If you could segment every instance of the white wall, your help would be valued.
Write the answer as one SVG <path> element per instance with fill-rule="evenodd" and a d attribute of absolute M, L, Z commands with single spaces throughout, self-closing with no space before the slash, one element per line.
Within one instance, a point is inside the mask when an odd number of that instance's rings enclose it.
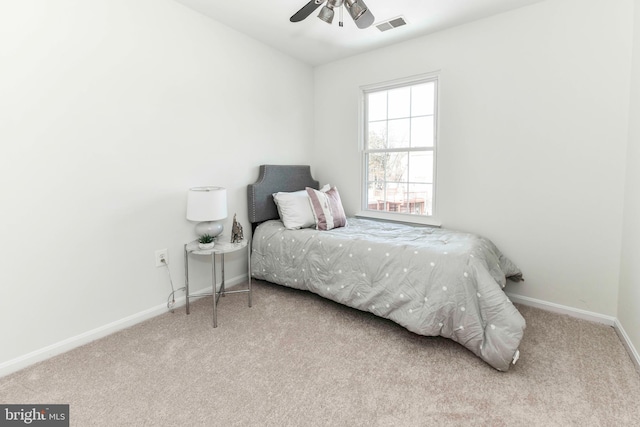
<path fill-rule="evenodd" d="M 525 283 L 508 285 L 515 294 L 615 317 L 617 311 L 626 152 L 633 0 L 556 0 L 543 2 L 497 16 L 316 68 L 316 122 L 314 162 L 320 181 L 337 184 L 349 215 L 359 210 L 358 96 L 360 86 L 441 69 L 440 136 L 438 168 L 438 214 L 445 227 L 473 231 L 491 238 L 524 271 Z"/>
<path fill-rule="evenodd" d="M 176 289 L 184 284 L 182 244 L 195 237 L 192 223 L 185 221 L 186 189 L 198 185 L 216 185 L 228 187 L 229 228 L 234 211 L 247 230 L 246 185 L 257 178 L 259 163 L 309 163 L 313 129 L 313 69 L 170 0 L 25 0 L 0 3 L 0 182 L 3 206 L 0 224 L 0 366 L 35 351 L 165 304 L 170 288 L 167 271 L 155 267 L 154 250 L 168 247 L 171 272 Z M 227 278 L 246 275 L 246 256 L 227 256 Z M 203 261 L 194 262 L 194 283 L 207 284 L 209 269 Z"/>
<path fill-rule="evenodd" d="M 626 182 L 621 275 L 618 309 L 618 319 L 626 332 L 635 349 L 640 349 L 640 166 L 640 107 L 640 0 L 635 0 L 635 22 L 631 95 L 629 142 L 627 154 L 627 173 Z"/>

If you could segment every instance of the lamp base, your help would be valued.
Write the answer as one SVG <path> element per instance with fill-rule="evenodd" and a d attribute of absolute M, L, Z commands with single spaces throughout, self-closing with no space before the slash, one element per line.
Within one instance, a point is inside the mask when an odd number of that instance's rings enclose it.
<path fill-rule="evenodd" d="M 221 234 L 223 230 L 223 223 L 218 221 L 205 221 L 197 224 L 195 228 L 196 234 L 200 237 L 206 234 L 215 237 Z"/>

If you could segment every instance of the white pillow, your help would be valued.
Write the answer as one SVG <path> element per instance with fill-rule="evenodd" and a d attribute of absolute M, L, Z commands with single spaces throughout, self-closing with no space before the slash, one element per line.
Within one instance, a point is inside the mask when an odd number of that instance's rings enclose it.
<path fill-rule="evenodd" d="M 282 192 L 274 193 L 273 197 L 279 212 L 280 217 L 284 224 L 285 228 L 290 229 L 308 228 L 316 225 L 315 218 L 310 203 L 308 194 L 306 190 L 292 192 Z M 331 187 L 327 184 L 320 190 L 324 192 L 328 191 Z"/>

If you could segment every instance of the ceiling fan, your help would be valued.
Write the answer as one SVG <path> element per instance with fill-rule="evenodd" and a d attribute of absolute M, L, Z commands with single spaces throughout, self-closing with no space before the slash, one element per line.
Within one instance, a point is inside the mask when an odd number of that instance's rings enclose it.
<path fill-rule="evenodd" d="M 290 18 L 290 22 L 299 22 L 306 18 L 324 3 L 326 3 L 318 14 L 318 18 L 330 24 L 332 23 L 334 16 L 334 10 L 339 8 L 340 16 L 339 26 L 343 26 L 342 15 L 344 5 L 358 28 L 363 29 L 368 27 L 373 23 L 375 18 L 364 2 L 363 0 L 311 0 Z"/>

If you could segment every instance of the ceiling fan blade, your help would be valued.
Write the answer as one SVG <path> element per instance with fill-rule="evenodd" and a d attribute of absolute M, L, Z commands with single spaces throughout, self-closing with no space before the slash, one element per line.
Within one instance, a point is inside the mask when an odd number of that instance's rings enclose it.
<path fill-rule="evenodd" d="M 299 22 L 305 19 L 319 7 L 325 0 L 311 0 L 290 18 L 290 22 Z"/>
<path fill-rule="evenodd" d="M 364 29 L 370 26 L 374 23 L 375 19 L 375 18 L 371 11 L 367 7 L 367 9 L 361 16 L 354 20 L 354 21 L 359 29 Z M 361 0 L 360 1 L 364 6 L 364 2 Z"/>

